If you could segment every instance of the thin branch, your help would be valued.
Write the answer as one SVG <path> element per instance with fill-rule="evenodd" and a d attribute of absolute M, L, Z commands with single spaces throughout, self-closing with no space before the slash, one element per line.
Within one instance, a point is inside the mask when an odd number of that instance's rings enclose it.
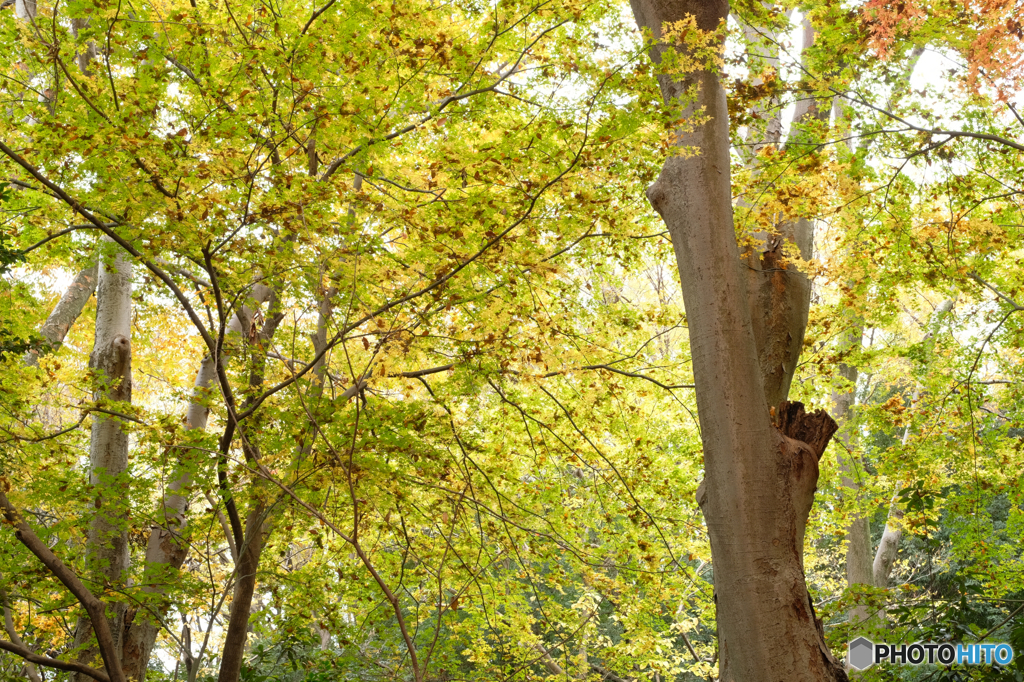
<path fill-rule="evenodd" d="M 967 276 L 996 294 L 996 296 L 1013 307 L 1015 311 L 1022 311 L 1024 308 L 1018 304 L 1012 299 L 1005 295 L 974 272 L 969 272 Z"/>
<path fill-rule="evenodd" d="M 932 135 L 943 135 L 952 138 L 961 137 L 988 141 L 997 143 L 1024 152 L 1024 144 L 999 136 L 987 133 L 978 133 L 970 131 L 959 131 L 925 127 L 916 125 L 882 107 L 876 106 L 865 100 L 834 88 L 828 89 L 838 96 L 871 109 L 907 126 L 911 130 Z"/>

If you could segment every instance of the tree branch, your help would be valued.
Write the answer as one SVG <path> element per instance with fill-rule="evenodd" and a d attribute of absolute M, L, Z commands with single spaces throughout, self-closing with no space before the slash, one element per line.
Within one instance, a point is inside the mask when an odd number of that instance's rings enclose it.
<path fill-rule="evenodd" d="M 104 604 L 89 591 L 74 572 L 64 564 L 34 532 L 6 496 L 5 492 L 0 491 L 0 509 L 9 524 L 14 528 L 17 539 L 37 557 L 40 561 L 78 600 L 86 610 L 94 630 L 102 657 L 109 676 L 99 673 L 103 677 L 92 676 L 105 682 L 128 682 L 125 678 L 106 616 Z M 7 481 L 3 480 L 4 487 L 7 487 Z M 43 662 L 25 658 L 34 662 Z"/>
<path fill-rule="evenodd" d="M 62 670 L 81 673 L 101 682 L 110 682 L 110 677 L 102 671 L 80 663 L 64 661 L 36 654 L 27 648 L 4 640 L 0 640 L 0 649 L 16 655 L 31 663 Z"/>

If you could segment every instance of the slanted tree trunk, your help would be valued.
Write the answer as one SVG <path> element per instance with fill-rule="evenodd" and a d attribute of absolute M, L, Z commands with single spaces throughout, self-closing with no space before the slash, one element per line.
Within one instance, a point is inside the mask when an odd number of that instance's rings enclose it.
<path fill-rule="evenodd" d="M 127 519 L 122 505 L 127 496 L 125 473 L 127 468 L 129 438 L 120 418 L 97 410 L 93 415 L 90 449 L 90 479 L 97 511 L 89 526 L 86 549 L 86 572 L 95 585 L 121 588 L 129 559 Z M 130 328 L 131 304 L 131 262 L 124 252 L 111 253 L 113 244 L 104 239 L 105 248 L 99 264 L 95 341 L 89 365 L 93 374 L 94 400 L 109 412 L 118 412 L 118 403 L 130 403 L 132 390 Z M 79 662 L 94 665 L 100 653 L 93 643 L 93 626 L 89 617 L 81 617 L 78 622 L 75 635 L 75 647 L 83 647 Z M 107 616 L 117 650 L 120 655 L 126 604 L 114 597 L 106 602 Z M 90 678 L 77 672 L 75 682 L 84 682 Z"/>
<path fill-rule="evenodd" d="M 61 346 L 70 328 L 80 315 L 82 310 L 95 290 L 97 282 L 97 265 L 92 265 L 81 271 L 74 279 L 56 305 L 39 331 L 48 344 L 45 348 L 31 350 L 24 355 L 25 363 L 37 367 L 40 353 L 53 352 Z"/>
<path fill-rule="evenodd" d="M 903 512 L 898 505 L 896 492 L 892 499 L 885 529 L 876 552 L 872 568 L 874 584 L 880 588 L 886 588 L 898 551 L 902 535 L 902 523 Z M 945 300 L 937 306 L 928 319 L 925 336 L 922 341 L 925 347 L 924 360 L 925 365 L 929 361 L 934 345 L 934 338 L 942 321 L 955 307 L 956 297 Z M 905 427 L 900 446 L 906 448 L 912 430 L 909 424 Z M 920 394 L 916 389 L 913 400 L 917 400 Z"/>
<path fill-rule="evenodd" d="M 182 536 L 186 522 L 186 513 L 195 465 L 195 451 L 180 447 L 176 450 L 177 466 L 162 500 L 162 509 L 158 514 L 158 523 L 151 528 L 145 559 L 145 572 L 142 591 L 151 594 L 165 595 L 169 588 L 170 574 L 180 569 L 187 553 L 187 546 Z M 162 608 L 158 614 L 140 612 L 134 613 L 127 632 L 123 652 L 123 664 L 126 677 L 132 681 L 145 679 L 149 658 L 161 626 L 156 616 L 165 613 Z M 210 386 L 215 381 L 216 361 L 209 355 L 203 359 L 195 380 L 192 399 L 185 417 L 185 430 L 205 430 L 209 413 L 207 402 Z"/>
<path fill-rule="evenodd" d="M 674 246 L 686 305 L 705 464 L 705 478 L 697 494 L 709 531 L 714 566 L 721 681 L 726 682 L 817 682 L 847 679 L 844 671 L 828 650 L 804 581 L 802 555 L 804 529 L 813 500 L 820 458 L 836 426 L 822 411 L 808 416 L 798 404 L 781 403 L 773 424 L 750 311 L 751 303 L 734 232 L 730 176 L 730 136 L 725 94 L 715 71 L 697 71 L 681 82 L 662 74 L 658 79 L 666 102 L 681 96 L 692 86 L 698 90 L 688 112 L 702 108 L 706 122 L 680 131 L 679 143 L 696 149 L 697 155 L 670 157 L 647 196 L 668 227 Z M 637 23 L 660 39 L 663 23 L 680 21 L 693 14 L 701 31 L 715 31 L 728 15 L 728 2 L 630 0 Z M 658 62 L 667 46 L 655 47 L 651 56 Z M 780 279 L 776 286 L 787 287 L 787 280 Z"/>

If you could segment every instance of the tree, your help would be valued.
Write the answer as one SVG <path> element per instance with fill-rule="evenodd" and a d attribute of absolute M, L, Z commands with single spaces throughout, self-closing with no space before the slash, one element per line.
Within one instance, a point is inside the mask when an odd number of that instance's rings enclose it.
<path fill-rule="evenodd" d="M 785 401 L 789 379 L 774 386 L 758 359 L 760 349 L 793 341 L 801 346 L 807 304 L 761 307 L 748 293 L 733 225 L 729 120 L 725 94 L 713 63 L 694 48 L 693 33 L 712 36 L 712 49 L 720 42 L 714 37 L 728 17 L 728 3 L 663 3 L 638 1 L 632 4 L 638 25 L 649 30 L 656 41 L 665 38 L 664 27 L 684 25 L 680 55 L 694 63 L 682 79 L 670 70 L 658 78 L 666 104 L 685 98 L 688 103 L 677 144 L 693 149 L 693 155 L 670 158 L 647 195 L 671 232 L 687 308 L 706 474 L 698 498 L 708 527 L 715 567 L 715 590 L 722 680 L 780 679 L 817 680 L 846 679 L 846 674 L 828 649 L 805 584 L 803 569 L 803 536 L 818 479 L 818 464 L 837 425 L 826 413 L 805 414 L 802 405 Z M 781 323 L 756 341 L 751 310 Z M 782 272 L 765 280 L 782 295 L 768 301 L 785 299 L 790 280 Z M 658 46 L 651 56 L 660 62 L 671 47 Z M 794 368 L 775 360 L 790 379 Z"/>
<path fill-rule="evenodd" d="M 4 32 L 20 50 L 7 75 L 14 115 L 4 129 L 5 172 L 20 188 L 7 206 L 32 273 L 99 260 L 104 273 L 121 273 L 121 298 L 131 294 L 131 328 L 113 332 L 130 342 L 135 379 L 127 402 L 126 362 L 88 374 L 77 351 L 83 337 L 106 349 L 107 277 L 101 276 L 96 310 L 88 308 L 59 355 L 41 359 L 40 368 L 5 367 L 12 392 L 4 474 L 16 482 L 3 506 L 19 535 L 5 537 L 16 628 L 35 635 L 8 649 L 30 661 L 102 679 L 140 679 L 161 645 L 179 659 L 184 675 L 234 680 L 244 673 L 251 631 L 292 627 L 298 611 L 336 638 L 349 631 L 348 613 L 369 624 L 352 645 L 358 663 L 424 681 L 436 670 L 491 660 L 466 648 L 502 651 L 494 665 L 543 666 L 566 641 L 578 644 L 578 659 L 559 663 L 585 672 L 620 664 L 678 669 L 682 654 L 659 654 L 686 635 L 653 594 L 623 601 L 624 615 L 585 606 L 635 593 L 681 593 L 700 561 L 686 558 L 695 532 L 686 515 L 668 511 L 692 478 L 676 462 L 689 437 L 679 429 L 649 426 L 679 445 L 640 457 L 648 437 L 619 412 L 652 414 L 689 408 L 683 355 L 666 345 L 652 370 L 648 345 L 677 333 L 678 310 L 622 303 L 622 270 L 661 246 L 639 201 L 649 160 L 628 150 L 657 146 L 661 125 L 643 116 L 654 96 L 638 53 L 586 54 L 593 27 L 621 36 L 612 7 L 508 5 L 496 13 L 477 7 L 266 6 L 169 8 L 160 3 L 132 8 L 39 6 L 29 22 L 5 15 Z M 88 419 L 130 446 L 126 470 L 96 462 L 95 490 L 74 476 L 82 441 L 73 426 Z M 586 590 L 568 602 L 550 580 L 585 570 Z M 290 575 L 305 566 L 324 587 L 317 596 L 292 590 Z M 623 403 L 624 382 L 649 384 L 674 396 L 668 405 L 643 390 Z M 20 302 L 19 314 L 37 323 L 44 292 Z M 528 605 L 514 622 L 495 617 L 500 602 Z M 596 443 L 572 416 L 585 414 L 606 433 Z M 703 666 L 712 656 L 708 642 L 684 654 Z M 101 558 L 112 537 L 131 557 Z M 679 619 L 705 609 L 680 597 Z M 622 638 L 652 613 L 661 624 Z M 80 615 L 83 625 L 73 639 L 64 623 Z M 82 538 L 75 528 L 91 522 L 102 530 Z M 559 553 L 576 552 L 571 564 L 555 569 Z M 37 477 L 25 463 L 65 474 Z M 535 453 L 506 462 L 503 449 Z M 52 656 L 33 651 L 48 635 Z M 80 55 L 93 55 L 80 71 L 70 67 Z M 524 629 L 537 645 L 515 645 Z M 38 620 L 35 603 L 56 616 Z M 46 567 L 42 583 L 26 579 Z"/>

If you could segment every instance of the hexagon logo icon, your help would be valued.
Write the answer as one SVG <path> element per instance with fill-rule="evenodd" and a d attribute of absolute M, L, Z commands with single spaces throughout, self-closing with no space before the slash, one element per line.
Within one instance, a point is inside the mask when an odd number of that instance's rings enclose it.
<path fill-rule="evenodd" d="M 851 667 L 858 670 L 863 670 L 869 667 L 873 664 L 873 653 L 874 647 L 871 641 L 863 637 L 860 637 L 849 643 L 848 662 Z"/>

